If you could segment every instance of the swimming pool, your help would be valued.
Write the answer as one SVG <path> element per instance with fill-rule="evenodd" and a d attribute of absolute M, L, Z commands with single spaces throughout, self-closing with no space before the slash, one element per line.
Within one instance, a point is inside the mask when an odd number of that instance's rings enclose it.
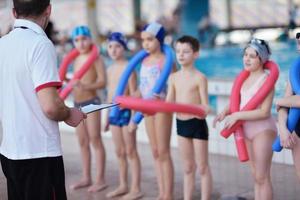
<path fill-rule="evenodd" d="M 205 49 L 201 50 L 199 58 L 196 62 L 196 67 L 201 71 L 209 78 L 230 78 L 234 79 L 237 74 L 242 70 L 243 65 L 242 61 L 243 49 L 245 45 L 233 45 L 231 46 L 217 47 L 209 49 Z M 271 59 L 275 61 L 279 65 L 280 69 L 280 74 L 279 79 L 276 85 L 275 92 L 275 98 L 277 98 L 284 95 L 284 91 L 287 79 L 288 79 L 288 71 L 293 61 L 297 58 L 298 54 L 296 50 L 296 44 L 294 40 L 291 40 L 286 42 L 271 42 L 270 45 L 272 52 Z M 210 95 L 210 103 L 212 107 L 215 107 L 215 97 Z"/>

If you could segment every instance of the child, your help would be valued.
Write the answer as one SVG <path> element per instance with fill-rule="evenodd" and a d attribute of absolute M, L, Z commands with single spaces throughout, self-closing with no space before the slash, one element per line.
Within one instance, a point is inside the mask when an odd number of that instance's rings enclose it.
<path fill-rule="evenodd" d="M 217 121 L 223 121 L 226 116 L 224 128 L 230 128 L 233 124 L 239 120 L 243 120 L 243 127 L 247 146 L 249 154 L 252 173 L 255 183 L 254 189 L 255 191 L 255 199 L 261 199 L 268 200 L 273 198 L 273 194 L 270 173 L 273 152 L 272 151 L 272 144 L 276 136 L 277 129 L 275 121 L 271 115 L 271 109 L 274 92 L 274 88 L 263 101 L 260 106 L 253 110 L 236 112 L 229 115 L 229 107 L 227 106 L 222 113 L 219 114 L 214 120 L 214 127 Z M 256 93 L 261 87 L 267 76 L 266 72 L 264 70 L 264 63 L 268 60 L 271 53 L 268 44 L 263 40 L 253 38 L 246 47 L 244 51 L 243 61 L 245 70 L 248 70 L 250 73 L 249 77 L 243 83 L 240 94 L 241 98 L 240 108 L 242 108 Z"/>
<path fill-rule="evenodd" d="M 82 156 L 83 166 L 83 174 L 80 181 L 70 186 L 71 189 L 77 189 L 89 186 L 88 191 L 93 192 L 99 191 L 105 188 L 106 184 L 104 179 L 105 163 L 105 151 L 101 137 L 101 116 L 100 112 L 95 112 L 88 115 L 86 121 L 80 124 L 76 129 L 76 133 L 78 136 L 80 148 Z M 76 81 L 73 92 L 75 107 L 80 108 L 89 104 L 100 104 L 100 100 L 96 93 L 97 89 L 104 88 L 106 83 L 105 76 L 105 69 L 102 61 L 99 57 L 81 79 Z M 74 72 L 78 71 L 86 60 L 88 59 L 91 51 L 92 41 L 89 28 L 85 26 L 77 26 L 72 33 L 72 38 L 75 46 L 81 54 L 74 60 Z M 94 184 L 92 184 L 91 171 L 91 155 L 90 144 L 94 149 L 96 160 L 96 179 Z"/>
<path fill-rule="evenodd" d="M 168 114 L 159 113 L 152 116 L 145 117 L 145 121 L 146 131 L 150 142 L 152 153 L 155 163 L 155 168 L 158 185 L 159 193 L 158 199 L 172 199 L 173 187 L 173 165 L 170 152 L 170 141 L 172 120 L 172 116 Z M 142 43 L 143 49 L 150 54 L 143 60 L 140 72 L 140 76 L 139 91 L 142 98 L 149 98 L 149 95 L 159 77 L 165 60 L 165 56 L 162 51 L 162 47 L 165 33 L 163 26 L 157 23 L 151 23 L 145 26 L 141 34 Z M 131 121 L 129 127 L 130 132 L 137 128 L 137 124 Z M 159 94 L 156 94 L 157 98 L 163 98 L 167 95 L 165 90 Z"/>
<path fill-rule="evenodd" d="M 294 132 L 291 134 L 287 128 L 287 126 L 288 108 L 293 107 L 299 108 L 300 106 L 299 101 L 300 103 L 300 99 L 299 95 L 294 95 L 293 91 L 292 90 L 290 82 L 289 81 L 286 88 L 285 97 L 276 101 L 276 104 L 279 109 L 278 110 L 278 118 L 279 132 L 281 144 L 284 148 L 288 148 L 292 150 L 292 153 L 295 167 L 298 178 L 300 179 L 300 119 L 297 123 L 297 125 Z M 297 33 L 296 37 L 298 52 L 300 49 L 300 33 Z"/>
<path fill-rule="evenodd" d="M 195 183 L 195 175 L 196 167 L 197 165 L 201 176 L 201 199 L 210 199 L 212 190 L 212 177 L 208 159 L 208 129 L 206 120 L 191 115 L 178 113 L 176 119 L 178 138 L 178 145 L 183 162 L 184 170 L 184 200 L 192 199 Z M 195 68 L 194 63 L 199 56 L 199 50 L 200 46 L 198 40 L 190 36 L 183 36 L 177 40 L 175 44 L 176 56 L 178 62 L 181 66 L 182 69 L 170 76 L 168 87 L 167 101 L 196 105 L 204 105 L 207 109 L 207 114 L 209 109 L 208 104 L 207 81 L 205 76 Z"/>
<path fill-rule="evenodd" d="M 127 194 L 121 199 L 137 199 L 142 197 L 143 195 L 140 188 L 140 180 L 141 168 L 140 159 L 137 151 L 136 136 L 136 132 L 129 133 L 127 126 L 130 120 L 131 114 L 131 110 L 125 109 L 120 111 L 120 115 L 118 119 L 108 119 L 106 123 L 110 124 L 110 129 L 112 133 L 116 154 L 118 158 L 119 164 L 119 178 L 120 184 L 118 188 L 112 191 L 107 194 L 107 198 L 111 198 L 122 195 Z M 107 72 L 108 76 L 108 102 L 112 102 L 115 91 L 120 78 L 127 65 L 127 61 L 124 56 L 124 52 L 127 48 L 126 42 L 124 36 L 118 32 L 114 32 L 109 36 L 108 41 L 108 53 L 113 61 L 112 65 L 108 68 Z M 130 77 L 129 86 L 126 91 L 124 95 L 129 95 L 136 90 L 136 79 L 135 75 Z M 127 160 L 128 158 L 131 169 L 132 183 L 129 190 L 127 171 L 128 167 Z"/>

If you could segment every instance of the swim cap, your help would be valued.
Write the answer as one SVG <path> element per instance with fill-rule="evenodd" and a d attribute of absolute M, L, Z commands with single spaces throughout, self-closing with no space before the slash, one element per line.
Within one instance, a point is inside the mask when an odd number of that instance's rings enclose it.
<path fill-rule="evenodd" d="M 152 22 L 154 23 L 147 24 L 143 29 L 143 31 L 153 34 L 160 43 L 162 45 L 164 42 L 165 32 L 164 27 L 160 24 L 156 22 Z"/>
<path fill-rule="evenodd" d="M 253 47 L 251 48 L 255 49 L 262 61 L 264 64 L 268 59 L 269 61 L 269 58 L 271 54 L 271 52 L 268 44 L 265 40 L 257 39 L 258 38 L 255 38 L 251 39 L 251 40 L 247 46 L 248 47 Z"/>
<path fill-rule="evenodd" d="M 86 26 L 78 26 L 74 28 L 72 32 L 72 40 L 73 40 L 77 39 L 75 38 L 79 36 L 84 36 L 92 38 L 91 37 L 91 33 L 88 27 Z"/>
<path fill-rule="evenodd" d="M 119 32 L 114 32 L 110 34 L 108 38 L 108 41 L 115 41 L 121 44 L 124 48 L 124 49 L 128 49 L 126 40 L 123 34 Z"/>

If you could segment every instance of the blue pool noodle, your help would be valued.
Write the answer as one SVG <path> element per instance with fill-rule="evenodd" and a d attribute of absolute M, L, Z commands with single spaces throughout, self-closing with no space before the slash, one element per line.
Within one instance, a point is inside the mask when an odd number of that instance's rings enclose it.
<path fill-rule="evenodd" d="M 153 94 L 159 94 L 165 86 L 168 78 L 172 70 L 173 62 L 173 56 L 171 47 L 167 46 L 168 45 L 163 45 L 163 51 L 165 55 L 166 59 L 162 70 L 159 78 L 155 84 L 154 87 L 149 95 L 149 96 L 153 96 Z M 138 65 L 148 54 L 145 50 L 141 50 L 131 59 L 130 60 L 127 66 L 120 79 L 114 98 L 115 100 L 115 97 L 123 95 L 126 88 L 127 83 L 131 74 L 135 69 Z M 140 112 L 136 112 L 132 119 L 134 123 L 138 124 L 143 118 L 143 114 Z M 118 117 L 120 109 L 119 107 L 113 107 L 110 112 L 110 118 L 114 118 Z"/>

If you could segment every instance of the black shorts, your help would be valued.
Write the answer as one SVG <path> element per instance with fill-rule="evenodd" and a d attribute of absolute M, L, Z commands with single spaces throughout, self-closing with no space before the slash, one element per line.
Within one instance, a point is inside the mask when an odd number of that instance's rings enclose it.
<path fill-rule="evenodd" d="M 194 119 L 184 120 L 176 119 L 177 130 L 177 134 L 180 136 L 188 138 L 195 139 L 208 140 L 208 127 L 205 119 L 204 119 L 192 118 Z"/>
<path fill-rule="evenodd" d="M 7 158 L 0 154 L 1 164 L 3 172 L 7 180 L 7 186 L 8 200 L 65 200 L 67 199 L 65 187 L 65 181 L 64 168 L 62 156 L 56 157 L 39 158 L 35 159 L 16 160 L 12 160 Z"/>
<path fill-rule="evenodd" d="M 294 130 L 298 137 L 300 137 L 300 119 L 299 119 L 296 125 L 295 130 Z"/>

